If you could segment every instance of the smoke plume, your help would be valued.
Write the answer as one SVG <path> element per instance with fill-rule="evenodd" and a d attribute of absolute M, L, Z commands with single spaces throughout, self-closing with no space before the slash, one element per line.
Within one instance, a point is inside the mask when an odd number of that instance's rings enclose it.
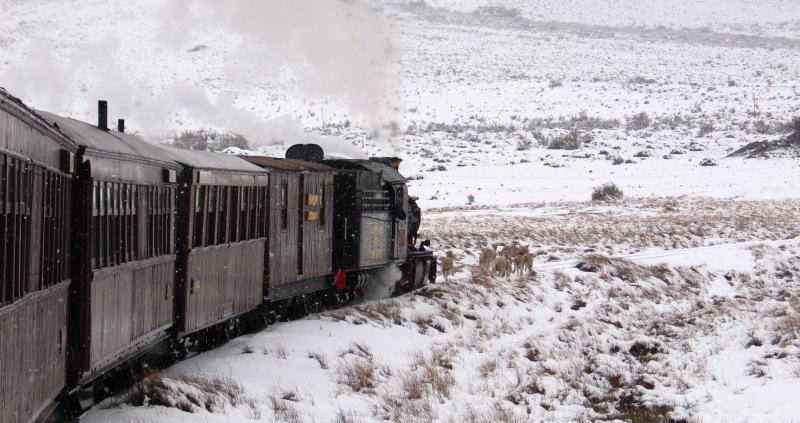
<path fill-rule="evenodd" d="M 207 75 L 188 74 L 183 62 L 172 68 L 166 62 L 156 81 L 147 80 L 148 72 L 138 72 L 119 58 L 132 47 L 130 38 L 110 36 L 101 37 L 101 41 L 61 40 L 57 43 L 45 43 L 34 39 L 27 44 L 25 60 L 13 64 L 3 76 L 2 83 L 13 93 L 27 99 L 34 99 L 33 106 L 73 115 L 91 121 L 94 99 L 109 99 L 111 114 L 129 119 L 129 127 L 152 137 L 164 136 L 187 122 L 243 134 L 256 146 L 275 143 L 318 142 L 351 158 L 363 155 L 349 141 L 307 133 L 288 113 L 270 115 L 241 103 L 239 95 L 248 96 L 252 75 L 290 75 L 293 85 L 312 99 L 326 98 L 349 105 L 350 113 L 365 120 L 371 133 L 393 118 L 385 101 L 392 86 L 396 50 L 386 23 L 380 12 L 363 0 L 194 0 L 180 1 L 166 0 L 152 10 L 142 10 L 142 15 L 157 16 L 158 29 L 151 37 L 152 49 L 173 50 L 175 55 L 183 55 L 200 40 L 223 33 L 228 43 L 214 51 L 225 65 Z M 206 79 L 217 81 L 211 87 L 197 83 Z M 54 50 L 53 44 L 76 46 Z M 109 28 L 97 28 L 89 32 L 100 33 Z M 192 72 L 204 70 L 187 68 Z M 78 82 L 78 75 L 86 76 Z"/>

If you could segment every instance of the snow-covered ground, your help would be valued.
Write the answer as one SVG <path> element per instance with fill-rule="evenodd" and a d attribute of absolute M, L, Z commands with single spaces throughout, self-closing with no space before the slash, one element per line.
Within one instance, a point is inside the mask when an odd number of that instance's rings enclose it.
<path fill-rule="evenodd" d="M 374 0 L 364 9 L 338 17 L 339 0 L 297 0 L 231 14 L 193 14 L 203 0 L 180 7 L 159 1 L 83 0 L 70 2 L 0 0 L 0 85 L 37 107 L 94 121 L 94 99 L 105 98 L 133 130 L 165 139 L 184 129 L 207 127 L 246 134 L 253 150 L 278 155 L 307 131 L 324 135 L 333 150 L 398 155 L 425 212 L 423 231 L 440 253 L 455 252 L 457 274 L 415 294 L 275 325 L 158 373 L 129 396 L 107 402 L 84 417 L 88 422 L 225 421 L 590 421 L 601 418 L 641 421 L 796 421 L 800 409 L 792 394 L 800 390 L 800 243 L 800 160 L 791 156 L 762 159 L 726 158 L 745 143 L 783 138 L 800 110 L 800 9 L 793 1 L 699 0 L 534 0 Z M 536 253 L 536 274 L 498 277 L 476 267 L 480 247 L 517 242 Z M 625 193 L 625 201 L 601 205 L 588 202 L 595 186 L 614 182 Z M 175 401 L 182 408 L 132 405 L 156 399 Z M 347 36 L 358 39 L 370 33 L 354 58 Z M 290 3 L 313 13 L 316 4 L 329 15 L 293 12 Z M 283 23 L 297 21 L 296 31 L 284 31 Z M 352 16 L 373 17 L 365 24 Z"/>
<path fill-rule="evenodd" d="M 630 421 L 792 421 L 800 412 L 793 393 L 800 389 L 800 260 L 800 203 L 796 200 L 773 202 L 667 198 L 600 206 L 584 202 L 464 210 L 451 208 L 428 213 L 426 234 L 456 255 L 456 275 L 414 293 L 397 298 L 374 301 L 269 327 L 266 331 L 238 338 L 220 348 L 180 363 L 139 386 L 150 397 L 188 409 L 191 413 L 162 405 L 132 406 L 119 397 L 91 411 L 84 421 L 313 421 L 321 422 L 412 421 L 591 421 L 602 418 Z M 498 277 L 476 265 L 480 246 L 515 242 L 528 246 L 536 258 L 535 273 Z M 211 377 L 227 382 L 204 388 Z"/>

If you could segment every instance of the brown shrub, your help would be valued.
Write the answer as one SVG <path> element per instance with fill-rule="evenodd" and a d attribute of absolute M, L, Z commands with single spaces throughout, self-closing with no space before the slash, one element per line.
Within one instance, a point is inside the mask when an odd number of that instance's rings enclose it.
<path fill-rule="evenodd" d="M 356 358 L 344 360 L 337 370 L 338 376 L 338 383 L 348 386 L 353 392 L 373 393 L 376 386 L 376 375 L 378 368 L 374 361 L 370 358 L 368 359 L 360 358 Z"/>
<path fill-rule="evenodd" d="M 245 395 L 243 387 L 235 380 L 227 376 L 217 375 L 213 376 L 178 374 L 166 376 L 161 372 L 154 372 L 136 383 L 131 389 L 126 398 L 127 402 L 135 406 L 152 405 L 161 405 L 167 407 L 173 407 L 188 412 L 194 412 L 199 407 L 213 413 L 222 410 L 228 404 L 235 406 L 244 404 L 251 405 L 255 403 Z"/>

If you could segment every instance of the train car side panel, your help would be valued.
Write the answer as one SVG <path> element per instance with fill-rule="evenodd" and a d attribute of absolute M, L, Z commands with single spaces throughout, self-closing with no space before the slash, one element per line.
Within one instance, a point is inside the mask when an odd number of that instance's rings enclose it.
<path fill-rule="evenodd" d="M 31 421 L 54 403 L 54 399 L 65 385 L 65 365 L 67 310 L 67 298 L 70 281 L 67 248 L 69 244 L 69 197 L 71 190 L 71 160 L 77 148 L 66 137 L 18 100 L 0 89 L 0 359 L 0 421 L 12 423 Z"/>
<path fill-rule="evenodd" d="M 186 333 L 193 332 L 255 309 L 260 303 L 262 298 L 264 249 L 266 242 L 263 238 L 240 243 L 220 246 L 193 251 L 188 256 L 188 281 L 184 294 L 186 298 L 186 313 L 184 327 Z"/>

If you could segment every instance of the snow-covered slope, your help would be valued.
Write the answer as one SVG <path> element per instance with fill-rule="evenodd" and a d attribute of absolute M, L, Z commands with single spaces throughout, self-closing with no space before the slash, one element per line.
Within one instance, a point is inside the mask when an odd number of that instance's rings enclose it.
<path fill-rule="evenodd" d="M 110 401 L 86 415 L 86 422 L 227 421 L 589 421 L 600 418 L 666 418 L 691 421 L 789 421 L 800 413 L 791 394 L 798 390 L 798 209 L 800 162 L 791 156 L 754 160 L 725 157 L 748 142 L 782 138 L 800 109 L 800 9 L 793 1 L 691 0 L 458 0 L 344 2 L 337 0 L 288 0 L 262 4 L 243 15 L 240 2 L 81 0 L 71 2 L 0 0 L 0 85 L 37 107 L 93 121 L 95 99 L 111 99 L 111 113 L 128 118 L 130 128 L 161 138 L 184 129 L 208 127 L 246 134 L 253 149 L 279 156 L 289 144 L 323 134 L 333 150 L 342 143 L 370 154 L 398 154 L 426 213 L 423 229 L 439 252 L 455 251 L 458 273 L 450 280 L 403 298 L 380 301 L 274 326 L 154 375 L 129 396 Z M 480 246 L 518 241 L 537 251 L 537 275 L 495 276 L 475 267 Z M 631 200 L 603 206 L 588 203 L 593 186 L 615 182 Z M 584 272 L 574 267 L 592 253 L 629 260 L 611 260 Z M 154 405 L 156 398 L 195 412 Z M 360 5 L 349 13 L 339 8 Z"/>
<path fill-rule="evenodd" d="M 799 236 L 798 201 L 760 202 L 670 199 L 626 202 L 610 207 L 575 203 L 519 206 L 505 209 L 449 210 L 427 214 L 426 231 L 439 248 L 455 252 L 457 273 L 449 279 L 403 297 L 370 302 L 274 326 L 261 333 L 240 337 L 219 349 L 197 356 L 141 382 L 131 395 L 109 400 L 85 416 L 85 422 L 178 421 L 370 422 L 375 421 L 501 422 L 618 420 L 641 422 L 681 421 L 790 421 L 800 410 L 792 394 L 800 388 L 800 315 L 798 311 Z M 535 272 L 499 277 L 477 266 L 478 248 L 495 242 L 527 244 L 536 256 Z"/>

